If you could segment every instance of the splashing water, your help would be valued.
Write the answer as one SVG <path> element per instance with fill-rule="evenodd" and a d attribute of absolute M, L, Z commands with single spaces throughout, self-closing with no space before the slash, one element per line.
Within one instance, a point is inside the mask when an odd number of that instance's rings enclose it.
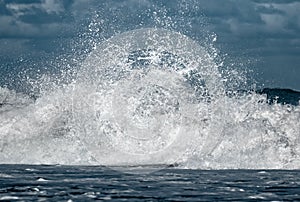
<path fill-rule="evenodd" d="M 197 110 L 197 102 L 207 100 L 208 94 L 217 95 L 222 86 L 216 66 L 205 50 L 190 39 L 178 33 L 160 29 L 139 29 L 115 36 L 101 45 L 87 58 L 79 75 L 75 95 L 84 95 L 87 99 L 80 97 L 74 98 L 76 123 L 83 124 L 78 128 L 84 128 L 85 140 L 83 140 L 96 159 L 100 162 L 116 163 L 116 159 L 125 163 L 150 163 L 171 163 L 182 155 L 165 155 L 172 153 L 180 153 L 184 154 L 189 142 L 183 139 L 191 140 L 199 131 L 196 126 L 186 127 L 196 118 Z M 111 149 L 117 149 L 119 158 L 102 155 Z M 116 154 L 114 152 L 110 152 L 106 155 Z"/>
<path fill-rule="evenodd" d="M 215 169 L 232 168 L 284 168 L 288 169 L 299 168 L 300 136 L 300 107 L 277 104 L 267 105 L 266 96 L 252 93 L 227 96 L 225 84 L 213 57 L 205 48 L 186 36 L 170 30 L 154 28 L 144 28 L 130 31 L 119 34 L 97 45 L 84 61 L 73 82 L 51 90 L 34 100 L 24 95 L 0 87 L 0 163 L 56 164 L 89 164 L 112 165 L 169 164 L 177 163 L 185 168 L 211 168 Z"/>

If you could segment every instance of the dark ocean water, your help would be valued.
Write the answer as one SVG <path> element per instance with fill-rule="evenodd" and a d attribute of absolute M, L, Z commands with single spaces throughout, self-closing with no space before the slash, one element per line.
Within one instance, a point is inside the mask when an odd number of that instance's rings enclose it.
<path fill-rule="evenodd" d="M 297 170 L 199 170 L 167 168 L 153 172 L 132 174 L 118 171 L 109 168 L 97 166 L 82 166 L 16 165 L 0 165 L 0 201 L 86 201 L 101 200 L 124 201 L 295 201 L 300 200 L 300 172 Z M 139 169 L 151 171 L 152 168 L 144 168 Z"/>

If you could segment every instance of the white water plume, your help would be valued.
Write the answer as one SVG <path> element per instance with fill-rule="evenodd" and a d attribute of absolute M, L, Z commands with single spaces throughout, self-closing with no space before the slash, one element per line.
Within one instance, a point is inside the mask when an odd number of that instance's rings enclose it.
<path fill-rule="evenodd" d="M 34 100 L 26 96 L 0 87 L 0 163 L 58 164 L 135 165 L 172 164 L 176 163 L 185 168 L 219 169 L 228 168 L 283 168 L 290 169 L 299 168 L 300 107 L 277 104 L 267 104 L 265 96 L 254 93 L 228 96 L 219 69 L 206 48 L 184 35 L 173 31 L 155 28 L 146 28 L 134 30 L 119 34 L 97 45 L 83 63 L 74 81 L 66 85 L 58 86 Z"/>
<path fill-rule="evenodd" d="M 223 89 L 218 70 L 212 59 L 206 51 L 194 41 L 185 36 L 178 33 L 162 29 L 139 29 L 120 34 L 106 41 L 96 48 L 85 61 L 82 71 L 80 71 L 74 92 L 74 115 L 79 128 L 85 128 L 80 137 L 87 147 L 94 155 L 98 162 L 109 164 L 121 163 L 126 164 L 144 164 L 171 163 L 181 158 L 187 151 L 193 139 L 201 136 L 198 126 L 190 124 L 197 121 L 198 109 L 200 99 L 207 108 L 208 98 L 217 97 Z M 81 95 L 85 97 L 76 96 Z"/>

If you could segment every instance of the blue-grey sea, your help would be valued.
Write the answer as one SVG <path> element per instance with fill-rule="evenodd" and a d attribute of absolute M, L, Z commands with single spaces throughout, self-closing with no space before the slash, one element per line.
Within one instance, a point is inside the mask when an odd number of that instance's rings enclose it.
<path fill-rule="evenodd" d="M 154 172 L 146 173 L 129 173 L 117 171 L 106 167 L 96 166 L 72 166 L 50 165 L 1 165 L 0 182 L 0 201 L 93 201 L 97 200 L 110 201 L 296 201 L 300 200 L 300 172 L 296 170 L 207 170 L 187 169 L 165 168 Z M 153 167 L 135 168 L 150 171 Z M 128 168 L 122 168 L 125 170 L 131 170 Z"/>

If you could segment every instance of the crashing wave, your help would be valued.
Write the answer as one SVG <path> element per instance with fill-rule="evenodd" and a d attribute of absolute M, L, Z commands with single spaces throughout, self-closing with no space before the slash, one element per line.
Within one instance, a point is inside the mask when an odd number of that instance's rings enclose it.
<path fill-rule="evenodd" d="M 205 48 L 186 36 L 170 30 L 145 28 L 134 30 L 117 35 L 98 45 L 85 60 L 74 81 L 69 84 L 54 88 L 33 99 L 5 88 L 0 88 L 0 163 L 58 164 L 137 165 L 177 164 L 182 167 L 208 169 L 240 168 L 274 168 L 299 169 L 300 141 L 300 106 L 284 105 L 278 103 L 268 104 L 268 97 L 263 92 L 237 93 L 227 94 L 219 69 L 213 58 Z"/>

